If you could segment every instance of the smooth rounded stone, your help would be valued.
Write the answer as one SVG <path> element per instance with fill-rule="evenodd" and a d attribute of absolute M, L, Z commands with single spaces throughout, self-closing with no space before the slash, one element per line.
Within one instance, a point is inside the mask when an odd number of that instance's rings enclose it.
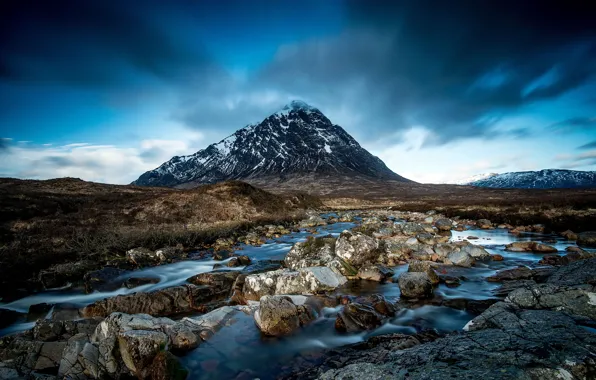
<path fill-rule="evenodd" d="M 382 296 L 378 295 L 373 299 L 368 299 L 360 298 L 355 302 L 347 304 L 338 314 L 335 324 L 336 330 L 343 332 L 354 332 L 364 330 L 370 330 L 379 327 L 389 317 L 394 315 L 396 310 L 395 306 L 386 301 Z"/>
<path fill-rule="evenodd" d="M 561 231 L 560 235 L 568 240 L 577 240 L 579 235 L 570 230 L 567 230 L 562 232 Z"/>
<path fill-rule="evenodd" d="M 83 278 L 85 285 L 85 291 L 89 293 L 96 291 L 104 292 L 108 291 L 112 291 L 122 287 L 124 280 L 117 281 L 119 277 L 130 272 L 128 271 L 112 267 L 104 267 L 104 268 L 94 271 L 86 273 Z"/>
<path fill-rule="evenodd" d="M 190 328 L 191 331 L 205 340 L 210 337 L 226 325 L 226 323 L 232 319 L 235 314 L 239 312 L 238 307 L 224 306 L 207 313 L 196 317 L 186 317 L 181 320 L 182 324 Z"/>
<path fill-rule="evenodd" d="M 385 282 L 389 278 L 391 278 L 394 274 L 393 270 L 381 264 L 368 264 L 360 268 L 357 274 L 357 277 L 362 280 L 367 280 L 379 282 Z"/>
<path fill-rule="evenodd" d="M 310 306 L 306 305 L 295 305 L 291 298 L 283 295 L 277 295 L 273 296 L 264 296 L 260 299 L 259 308 L 254 315 L 255 322 L 258 328 L 265 334 L 271 336 L 284 336 L 292 333 L 301 327 L 311 322 L 315 319 L 314 313 Z"/>
<path fill-rule="evenodd" d="M 124 286 L 129 289 L 130 289 L 141 286 L 151 284 L 156 284 L 160 282 L 160 279 L 156 277 L 131 277 L 127 279 L 126 279 L 124 283 Z"/>
<path fill-rule="evenodd" d="M 493 225 L 491 221 L 486 219 L 480 219 L 476 221 L 477 228 L 478 227 L 482 229 L 489 229 L 493 228 Z"/>
<path fill-rule="evenodd" d="M 462 247 L 461 248 L 461 252 L 469 254 L 473 259 L 478 260 L 487 260 L 491 258 L 490 253 L 483 248 L 483 247 L 476 245 L 469 244 Z"/>
<path fill-rule="evenodd" d="M 427 261 L 419 261 L 409 261 L 408 272 L 422 272 L 427 274 L 432 284 L 438 284 L 441 282 L 439 277 L 433 268 L 434 263 Z"/>
<path fill-rule="evenodd" d="M 129 261 L 134 264 L 140 266 L 153 265 L 161 261 L 159 257 L 157 256 L 155 252 L 143 247 L 137 247 L 139 248 L 134 248 L 127 251 L 126 254 Z"/>
<path fill-rule="evenodd" d="M 436 220 L 434 224 L 436 228 L 440 231 L 449 231 L 453 228 L 453 224 L 452 220 L 445 218 L 441 218 L 437 220 Z"/>
<path fill-rule="evenodd" d="M 122 332 L 118 335 L 118 345 L 121 358 L 125 365 L 133 374 L 139 378 L 146 378 L 146 371 L 152 363 L 156 355 L 166 347 L 168 340 L 167 336 L 163 332 L 155 331 L 133 330 Z"/>
<path fill-rule="evenodd" d="M 439 278 L 440 279 L 440 283 L 443 283 L 449 287 L 455 287 L 460 286 L 461 282 L 459 278 L 454 276 L 442 275 L 440 275 Z"/>
<path fill-rule="evenodd" d="M 469 240 L 477 240 L 480 239 L 476 236 L 467 236 L 466 239 Z"/>
<path fill-rule="evenodd" d="M 373 262 L 377 262 L 382 252 L 379 248 L 379 240 L 361 233 L 353 233 L 346 230 L 341 233 L 335 244 L 335 255 L 357 268 L 366 263 Z"/>
<path fill-rule="evenodd" d="M 472 267 L 475 263 L 475 262 L 474 258 L 467 253 L 462 251 L 451 252 L 447 257 L 447 261 L 451 263 L 456 266 L 465 267 Z"/>
<path fill-rule="evenodd" d="M 227 263 L 227 267 L 235 267 L 246 266 L 251 264 L 251 260 L 248 256 L 244 255 L 240 255 L 242 256 L 232 257 Z"/>
<path fill-rule="evenodd" d="M 426 217 L 424 220 L 424 223 L 433 223 L 434 219 L 432 216 L 428 216 L 430 217 Z"/>
<path fill-rule="evenodd" d="M 556 248 L 548 245 L 537 242 L 531 241 L 526 241 L 522 242 L 514 242 L 506 245 L 505 251 L 518 252 L 526 252 L 547 253 L 555 253 L 559 251 Z"/>
<path fill-rule="evenodd" d="M 428 245 L 432 245 L 436 244 L 436 241 L 435 236 L 429 233 L 422 233 L 424 234 L 420 234 L 416 235 L 417 240 L 422 244 Z"/>
<path fill-rule="evenodd" d="M 432 283 L 428 275 L 423 272 L 403 272 L 398 278 L 398 285 L 400 289 L 402 297 L 409 298 L 431 298 L 433 293 Z"/>
<path fill-rule="evenodd" d="M 596 247 L 596 231 L 590 231 L 586 232 L 582 232 L 577 235 L 577 244 L 580 246 L 592 247 Z"/>
<path fill-rule="evenodd" d="M 405 242 L 406 245 L 416 245 L 420 243 L 416 237 L 409 237 Z"/>
<path fill-rule="evenodd" d="M 502 255 L 498 254 L 494 254 L 490 256 L 493 261 L 503 261 L 504 259 L 504 257 Z"/>

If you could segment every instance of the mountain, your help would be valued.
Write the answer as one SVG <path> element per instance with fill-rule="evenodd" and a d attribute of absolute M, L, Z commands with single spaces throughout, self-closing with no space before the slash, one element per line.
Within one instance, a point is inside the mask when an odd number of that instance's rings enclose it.
<path fill-rule="evenodd" d="M 444 184 L 466 185 L 471 183 L 477 181 L 492 177 L 498 175 L 498 173 L 482 173 L 476 175 L 470 176 L 462 179 L 446 181 Z"/>
<path fill-rule="evenodd" d="M 234 179 L 246 180 L 264 178 L 274 178 L 282 182 L 291 178 L 315 173 L 326 176 L 361 176 L 367 178 L 405 182 L 412 182 L 391 171 L 381 160 L 364 149 L 343 128 L 334 124 L 316 108 L 300 101 L 293 101 L 278 112 L 271 115 L 258 124 L 248 125 L 221 141 L 191 155 L 174 157 L 157 168 L 141 175 L 133 184 L 144 186 L 190 187 Z"/>
<path fill-rule="evenodd" d="M 483 179 L 467 183 L 470 185 L 480 187 L 503 188 L 536 188 L 541 189 L 564 188 L 585 188 L 596 187 L 596 171 L 580 171 L 557 169 L 547 169 L 538 171 L 512 172 L 499 174 Z"/>

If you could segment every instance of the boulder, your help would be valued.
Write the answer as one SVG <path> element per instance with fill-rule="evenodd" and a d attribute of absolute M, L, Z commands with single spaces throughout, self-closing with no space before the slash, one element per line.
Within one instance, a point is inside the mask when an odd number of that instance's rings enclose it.
<path fill-rule="evenodd" d="M 403 298 L 431 298 L 433 293 L 432 283 L 428 275 L 423 272 L 404 272 L 398 278 L 398 284 Z"/>
<path fill-rule="evenodd" d="M 461 252 L 469 254 L 474 260 L 487 260 L 491 257 L 488 251 L 482 247 L 477 245 L 469 244 L 461 247 Z"/>
<path fill-rule="evenodd" d="M 244 298 L 247 300 L 260 300 L 261 296 L 268 295 L 299 294 L 316 294 L 327 291 L 333 290 L 347 282 L 346 277 L 333 271 L 327 267 L 311 267 L 299 269 L 298 271 L 280 270 L 250 275 L 245 278 L 243 289 Z"/>
<path fill-rule="evenodd" d="M 394 315 L 396 311 L 396 306 L 389 302 L 381 295 L 376 294 L 369 296 L 357 298 L 354 302 L 346 304 L 336 318 L 335 327 L 338 331 L 347 332 L 353 332 L 363 330 L 370 330 L 379 326 L 389 317 Z"/>
<path fill-rule="evenodd" d="M 188 371 L 183 367 L 175 356 L 169 352 L 165 351 L 160 351 L 153 359 L 152 363 L 148 371 L 148 377 L 153 380 L 167 380 L 172 379 L 179 380 L 186 379 L 188 375 Z"/>
<path fill-rule="evenodd" d="M 83 278 L 85 285 L 85 290 L 88 294 L 94 291 L 106 292 L 115 290 L 123 286 L 124 280 L 118 280 L 119 277 L 129 272 L 128 271 L 112 267 L 104 267 L 102 269 L 86 273 Z"/>
<path fill-rule="evenodd" d="M 559 251 L 556 248 L 542 243 L 531 241 L 526 241 L 522 242 L 514 242 L 506 245 L 505 251 L 518 252 L 526 252 L 547 253 L 555 253 Z"/>
<path fill-rule="evenodd" d="M 478 227 L 482 229 L 489 229 L 493 228 L 493 226 L 491 221 L 486 219 L 480 219 L 476 221 L 477 228 Z"/>
<path fill-rule="evenodd" d="M 125 365 L 131 372 L 135 376 L 142 379 L 148 377 L 148 370 L 157 354 L 164 349 L 167 343 L 167 337 L 164 333 L 157 331 L 134 330 L 121 332 L 118 336 L 118 346 L 121 357 Z"/>
<path fill-rule="evenodd" d="M 314 312 L 310 306 L 306 305 L 295 305 L 290 297 L 281 295 L 276 295 L 272 296 L 263 296 L 260 300 L 259 307 L 254 316 L 255 322 L 258 327 L 265 335 L 276 336 L 283 336 L 288 335 L 303 326 L 311 322 L 315 319 Z"/>
<path fill-rule="evenodd" d="M 251 264 L 251 260 L 248 256 L 244 255 L 240 255 L 242 256 L 232 257 L 227 263 L 227 267 L 235 267 L 246 266 Z"/>
<path fill-rule="evenodd" d="M 446 262 L 449 262 L 456 266 L 467 267 L 472 267 L 475 263 L 475 262 L 474 258 L 467 253 L 462 251 L 457 251 L 450 253 L 447 257 Z"/>
<path fill-rule="evenodd" d="M 401 227 L 403 234 L 410 236 L 414 236 L 421 233 L 426 233 L 427 231 L 426 230 L 421 224 L 412 222 L 406 222 L 401 225 Z"/>
<path fill-rule="evenodd" d="M 353 233 L 346 230 L 341 233 L 335 244 L 335 255 L 342 259 L 354 267 L 358 268 L 366 263 L 373 263 L 377 262 L 382 250 L 380 249 L 379 240 L 361 233 Z"/>
<path fill-rule="evenodd" d="M 160 279 L 155 277 L 131 277 L 127 279 L 126 279 L 124 283 L 124 286 L 129 289 L 135 288 L 141 286 L 151 284 L 155 284 L 160 282 Z"/>
<path fill-rule="evenodd" d="M 580 246 L 592 247 L 596 247 L 596 231 L 589 231 L 587 232 L 583 232 L 578 234 L 577 237 L 577 244 Z"/>
<path fill-rule="evenodd" d="M 367 280 L 379 282 L 385 282 L 394 275 L 394 271 L 391 269 L 381 264 L 368 264 L 361 267 L 358 272 L 357 277 L 362 280 Z"/>
<path fill-rule="evenodd" d="M 436 244 L 436 240 L 434 235 L 429 233 L 423 233 L 421 234 L 417 234 L 416 237 L 418 241 L 422 244 L 428 245 L 432 245 Z"/>
<path fill-rule="evenodd" d="M 433 250 L 441 261 L 445 260 L 451 252 L 460 251 L 460 247 L 454 244 L 448 243 L 437 243 L 433 248 Z"/>
<path fill-rule="evenodd" d="M 200 336 L 203 340 L 207 340 L 209 338 L 223 327 L 238 313 L 240 312 L 237 307 L 227 306 L 223 306 L 208 313 L 195 317 L 186 317 L 181 320 L 181 323 L 189 328 L 195 335 Z"/>
<path fill-rule="evenodd" d="M 39 280 L 45 289 L 55 288 L 64 286 L 68 283 L 74 281 L 78 281 L 89 271 L 94 269 L 98 266 L 96 262 L 85 260 L 62 264 L 56 264 L 45 270 L 42 270 L 39 274 Z"/>
<path fill-rule="evenodd" d="M 440 283 L 439 277 L 433 268 L 434 263 L 427 261 L 414 261 L 409 261 L 408 272 L 422 272 L 427 274 L 432 284 L 436 285 Z"/>
<path fill-rule="evenodd" d="M 321 266 L 327 266 L 338 273 L 344 275 L 355 275 L 357 271 L 354 267 L 345 260 L 337 256 L 335 253 L 336 238 L 330 235 L 327 236 L 314 238 L 310 237 L 304 242 L 299 242 L 294 245 L 284 259 L 285 267 L 296 270 L 303 268 Z"/>
<path fill-rule="evenodd" d="M 503 270 L 496 273 L 495 275 L 487 277 L 487 281 L 492 282 L 498 282 L 518 280 L 526 280 L 534 278 L 534 272 L 529 268 L 524 266 L 520 266 L 512 269 Z"/>
<path fill-rule="evenodd" d="M 434 224 L 436 228 L 440 231 L 450 231 L 452 228 L 453 224 L 452 220 L 445 218 L 441 218 L 437 220 L 436 220 Z"/>
<path fill-rule="evenodd" d="M 576 240 L 578 239 L 578 235 L 572 231 L 571 230 L 567 230 L 562 232 L 561 231 L 560 235 L 568 240 Z"/>
<path fill-rule="evenodd" d="M 188 282 L 197 285 L 206 285 L 211 286 L 216 288 L 218 292 L 230 292 L 235 281 L 240 274 L 240 272 L 235 270 L 217 270 L 198 274 L 187 279 Z"/>
<path fill-rule="evenodd" d="M 178 245 L 174 247 L 167 247 L 161 248 L 155 251 L 155 255 L 159 260 L 161 262 L 170 262 L 176 259 L 178 259 L 184 256 L 184 251 L 182 245 Z"/>

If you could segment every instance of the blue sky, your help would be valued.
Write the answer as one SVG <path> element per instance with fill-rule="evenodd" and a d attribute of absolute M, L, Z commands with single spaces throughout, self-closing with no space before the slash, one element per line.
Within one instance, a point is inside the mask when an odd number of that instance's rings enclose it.
<path fill-rule="evenodd" d="M 259 121 L 293 99 L 301 99 L 313 104 L 401 175 L 422 182 L 449 182 L 479 173 L 560 168 L 596 171 L 596 29 L 593 11 L 581 1 L 552 2 L 474 1 L 350 1 L 126 1 L 33 1 L 25 7 L 21 1 L 9 0 L 0 7 L 0 176 L 40 179 L 67 176 L 112 183 L 128 183 L 175 155 L 190 154 L 252 122 Z"/>

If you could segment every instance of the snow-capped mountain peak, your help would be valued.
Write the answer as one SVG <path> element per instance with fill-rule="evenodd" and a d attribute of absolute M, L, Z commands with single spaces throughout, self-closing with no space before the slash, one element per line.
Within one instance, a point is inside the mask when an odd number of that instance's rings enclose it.
<path fill-rule="evenodd" d="M 317 109 L 302 101 L 292 101 L 281 110 L 269 116 L 260 123 L 246 126 L 217 143 L 188 156 L 173 158 L 159 167 L 143 174 L 133 184 L 151 186 L 190 186 L 232 179 L 245 179 L 276 176 L 282 178 L 296 174 L 317 173 L 345 175 L 361 175 L 378 179 L 391 179 L 399 181 L 409 181 L 391 171 L 382 161 L 365 150 L 341 127 L 332 123 L 326 116 Z"/>
<path fill-rule="evenodd" d="M 469 182 L 468 185 L 481 187 L 502 188 L 536 188 L 540 189 L 559 188 L 579 188 L 596 187 L 596 171 L 579 171 L 560 169 L 545 169 L 538 171 L 512 172 L 498 174 L 490 177 Z"/>

